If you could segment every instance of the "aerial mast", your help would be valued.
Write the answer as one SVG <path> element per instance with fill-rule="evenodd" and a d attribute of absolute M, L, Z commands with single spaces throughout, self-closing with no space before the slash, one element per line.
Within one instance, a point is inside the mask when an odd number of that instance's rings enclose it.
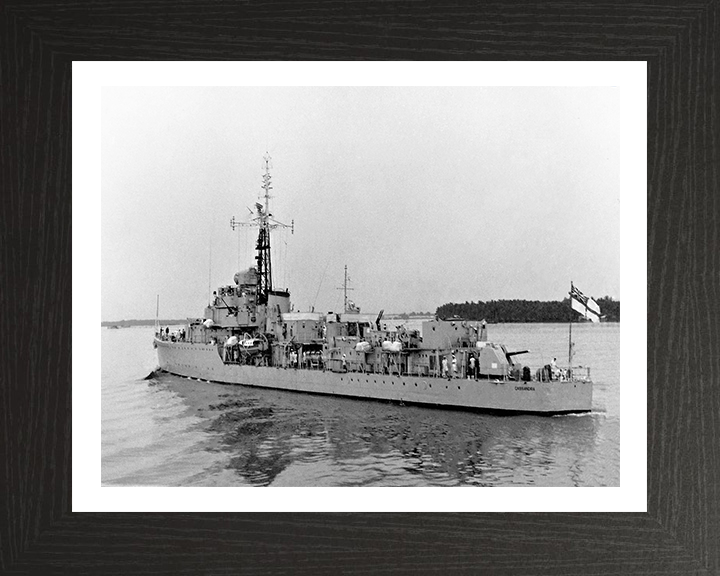
<path fill-rule="evenodd" d="M 270 167 L 270 162 L 271 158 L 267 152 L 263 158 L 265 171 L 263 175 L 263 183 L 262 188 L 264 192 L 263 196 L 265 201 L 265 213 L 269 215 L 269 207 L 270 191 L 272 188 L 271 182 Z"/>
<path fill-rule="evenodd" d="M 339 290 L 343 290 L 344 294 L 344 305 L 343 309 L 346 313 L 350 311 L 348 304 L 348 299 L 347 292 L 354 289 L 347 286 L 350 281 L 347 270 L 347 264 L 344 267 L 344 283 L 342 287 L 336 288 Z"/>
<path fill-rule="evenodd" d="M 256 254 L 255 258 L 258 278 L 258 304 L 263 304 L 267 302 L 268 296 L 272 289 L 272 270 L 270 238 L 270 231 L 277 228 L 290 228 L 294 234 L 294 219 L 289 226 L 274 219 L 269 211 L 270 191 L 272 187 L 270 171 L 270 162 L 271 158 L 267 152 L 264 158 L 264 169 L 261 200 L 264 200 L 264 205 L 259 202 L 255 203 L 255 211 L 249 210 L 255 216 L 248 222 L 240 222 L 233 217 L 230 222 L 233 231 L 238 227 L 258 227 L 259 231 L 256 243 Z"/>

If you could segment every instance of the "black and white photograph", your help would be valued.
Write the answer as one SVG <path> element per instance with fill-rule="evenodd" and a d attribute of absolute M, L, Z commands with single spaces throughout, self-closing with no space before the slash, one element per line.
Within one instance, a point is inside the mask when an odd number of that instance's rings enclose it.
<path fill-rule="evenodd" d="M 101 154 L 102 486 L 439 486 L 604 487 L 620 484 L 620 93 L 618 87 L 159 87 L 105 86 L 101 98 Z"/>

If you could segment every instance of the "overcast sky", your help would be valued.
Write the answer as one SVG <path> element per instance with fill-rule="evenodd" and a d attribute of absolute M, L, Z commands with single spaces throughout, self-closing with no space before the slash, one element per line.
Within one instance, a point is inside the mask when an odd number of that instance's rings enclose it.
<path fill-rule="evenodd" d="M 232 283 L 233 272 L 253 264 L 255 231 L 231 231 L 230 218 L 246 219 L 261 191 L 264 152 L 272 156 L 273 199 L 270 210 L 279 221 L 295 223 L 295 233 L 279 232 L 272 236 L 274 287 L 289 288 L 296 310 L 341 311 L 343 267 L 347 263 L 354 290 L 349 296 L 366 312 L 433 311 L 443 303 L 512 298 L 558 300 L 567 295 L 571 279 L 586 295 L 619 297 L 619 94 L 616 88 L 139 88 L 112 87 L 102 92 L 102 320 L 154 318 L 158 293 L 161 318 L 200 317 L 208 299 L 208 288 Z"/>

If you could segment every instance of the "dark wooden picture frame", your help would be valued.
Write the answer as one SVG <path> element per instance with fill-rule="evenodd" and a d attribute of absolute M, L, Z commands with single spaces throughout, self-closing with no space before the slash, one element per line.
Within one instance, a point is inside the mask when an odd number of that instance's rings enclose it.
<path fill-rule="evenodd" d="M 0 251 L 2 255 L 0 378 L 0 573 L 99 574 L 459 573 L 478 574 L 720 574 L 720 250 L 718 245 L 720 148 L 720 17 L 717 0 L 707 2 L 467 3 L 433 6 L 428 2 L 355 4 L 341 3 L 180 2 L 39 4 L 10 0 L 0 5 Z M 648 61 L 648 513 L 536 514 L 83 514 L 71 512 L 71 360 L 82 361 L 82 343 L 71 341 L 72 292 L 71 269 L 71 135 L 72 60 L 157 60 L 258 59 L 643 60 Z M 623 413 L 624 427 L 647 415 Z"/>

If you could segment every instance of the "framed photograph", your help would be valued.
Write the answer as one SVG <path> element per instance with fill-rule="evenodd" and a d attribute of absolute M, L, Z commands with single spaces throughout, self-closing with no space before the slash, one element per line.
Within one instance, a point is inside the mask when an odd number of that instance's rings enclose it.
<path fill-rule="evenodd" d="M 101 295 L 100 318 L 84 312 L 73 321 L 76 335 L 102 323 L 98 368 L 88 363 L 88 374 L 75 373 L 75 511 L 230 511 L 219 487 L 270 486 L 280 489 L 237 504 L 233 511 L 645 511 L 645 434 L 641 424 L 628 427 L 623 435 L 620 414 L 641 411 L 645 405 L 645 364 L 629 344 L 645 342 L 645 63 L 74 63 L 74 153 L 101 169 L 84 171 L 73 183 L 77 222 L 95 222 L 85 230 L 90 241 L 75 245 L 75 262 L 95 262 L 100 245 L 100 270 L 84 265 L 74 281 Z M 462 486 L 495 487 L 468 502 Z M 298 498 L 293 488 L 316 487 L 315 497 Z M 620 275 L 627 314 L 619 324 Z M 529 487 L 557 488 L 540 501 Z M 102 438 L 101 456 L 81 439 Z M 93 374 L 102 373 L 100 409 Z"/>
<path fill-rule="evenodd" d="M 4 316 L 6 334 L 15 334 L 3 381 L 6 488 L 1 566 L 11 572 L 123 573 L 141 568 L 150 572 L 330 573 L 356 571 L 527 573 L 714 573 L 720 565 L 716 481 L 717 341 L 713 294 L 718 264 L 713 250 L 717 153 L 713 71 L 717 48 L 717 7 L 704 4 L 679 7 L 495 6 L 471 14 L 448 10 L 454 24 L 440 34 L 435 17 L 414 14 L 341 12 L 316 31 L 314 16 L 291 10 L 271 24 L 261 6 L 216 6 L 197 21 L 186 4 L 169 21 L 162 14 L 129 14 L 113 7 L 34 10 L 17 4 L 3 9 L 4 148 L 3 179 L 9 192 L 3 233 L 8 274 L 16 282 L 3 293 L 22 307 Z M 535 483 L 523 475 L 534 449 L 517 444 L 516 481 L 487 482 L 463 488 L 408 481 L 408 477 L 436 478 L 421 466 L 399 471 L 400 482 L 322 482 L 316 467 L 302 470 L 305 459 L 289 457 L 311 441 L 280 453 L 272 449 L 278 430 L 262 436 L 266 414 L 259 409 L 240 428 L 261 439 L 229 480 L 222 469 L 198 482 L 185 429 L 154 444 L 124 404 L 107 418 L 100 413 L 115 400 L 103 390 L 102 362 L 113 357 L 105 347 L 109 326 L 98 336 L 101 307 L 114 305 L 121 320 L 123 299 L 105 302 L 106 287 L 132 294 L 144 277 L 151 307 L 158 307 L 153 272 L 142 258 L 103 270 L 101 260 L 120 259 L 105 249 L 136 242 L 150 226 L 168 247 L 200 246 L 241 260 L 241 249 L 209 239 L 206 213 L 186 221 L 178 211 L 165 223 L 162 202 L 180 204 L 183 186 L 193 171 L 166 177 L 166 195 L 152 198 L 165 157 L 181 150 L 222 167 L 229 164 L 216 153 L 222 134 L 198 131 L 208 108 L 223 115 L 222 99 L 251 98 L 232 90 L 271 87 L 254 99 L 285 99 L 291 87 L 319 87 L 311 98 L 338 98 L 362 100 L 354 118 L 360 140 L 368 98 L 359 98 L 355 87 L 366 86 L 384 102 L 401 99 L 417 112 L 432 97 L 459 108 L 459 88 L 554 86 L 550 100 L 562 109 L 597 102 L 596 127 L 605 117 L 618 122 L 617 169 L 620 207 L 617 228 L 625 321 L 638 330 L 620 333 L 620 382 L 615 413 L 606 411 L 586 440 L 611 449 L 592 465 L 544 463 L 561 481 Z M 421 362 L 383 366 L 413 384 L 447 381 L 460 388 L 474 375 L 461 338 L 447 349 L 459 357 L 434 381 Z M 232 309 L 244 282 L 213 276 L 211 256 L 208 271 L 178 278 L 202 290 L 201 307 Z M 434 63 L 181 63 L 190 59 L 333 58 L 347 59 L 477 59 L 517 61 Z M 172 334 L 151 325 L 149 343 L 172 350 L 196 344 L 208 315 L 188 310 L 199 317 Z M 218 222 L 259 222 L 299 233 L 301 225 L 259 203 L 248 215 L 217 212 Z M 216 392 L 211 401 L 195 397 L 166 418 L 204 418 L 208 409 L 227 419 L 236 415 Z M 346 272 L 339 285 L 333 272 L 333 296 L 342 294 L 341 313 L 361 313 Z M 255 163 L 258 183 L 290 184 L 289 175 L 260 157 Z M 447 448 L 431 425 L 423 437 L 431 445 L 399 460 L 401 464 Z M 330 446 L 343 447 L 356 434 L 350 423 L 321 432 Z M 301 304 L 284 312 L 289 321 L 314 312 L 313 289 L 304 287 Z M 281 108 L 313 118 L 307 95 L 292 94 Z M 589 319 L 594 302 L 578 279 L 565 296 L 582 304 Z M 353 356 L 334 357 L 338 378 L 360 377 Z M 221 205 L 220 191 L 233 189 L 232 178 L 220 175 L 204 195 Z M 124 435 L 108 465 L 106 432 L 113 428 L 138 432 Z M 135 216 L 116 202 L 124 193 L 149 200 Z M 550 357 L 539 363 L 549 365 L 548 384 L 573 381 Z M 453 486 L 476 481 L 465 461 L 452 469 Z M 517 107 L 516 93 L 496 91 L 487 106 Z M 227 334 L 216 345 L 224 366 L 237 361 Z M 136 160 L 130 175 L 114 162 L 114 145 Z M 153 140 L 148 125 L 164 121 L 171 138 Z M 285 284 L 252 295 L 281 301 Z M 155 463 L 139 461 L 160 449 L 172 455 Z M 355 28 L 356 48 L 334 35 Z M 303 435 L 315 425 L 289 420 L 286 424 Z M 303 275 L 321 283 L 323 263 Z M 226 462 L 227 454 L 203 447 L 202 454 Z M 192 141 L 182 141 L 181 124 L 194 126 Z M 213 278 L 233 289 L 233 294 L 218 293 Z M 237 354 L 252 355 L 253 335 Z M 285 31 L 281 22 L 296 22 L 301 32 Z M 371 323 L 368 332 L 328 336 L 352 339 L 375 330 Z M 198 85 L 217 87 L 195 99 Z M 313 207 L 297 206 L 307 223 Z M 411 39 L 398 32 L 409 26 L 418 33 Z M 301 348 L 297 363 L 314 362 Z M 588 90 L 568 98 L 571 85 Z M 346 417 L 346 406 L 338 403 L 334 413 Z M 574 430 L 576 444 L 583 444 L 582 430 Z M 292 353 L 271 360 L 294 362 Z M 309 164 L 306 151 L 293 161 Z M 255 273 L 262 278 L 262 250 Z M 177 62 L 129 62 L 138 58 Z M 237 483 L 272 485 L 266 490 Z M 438 355 L 434 369 L 445 370 Z"/>

